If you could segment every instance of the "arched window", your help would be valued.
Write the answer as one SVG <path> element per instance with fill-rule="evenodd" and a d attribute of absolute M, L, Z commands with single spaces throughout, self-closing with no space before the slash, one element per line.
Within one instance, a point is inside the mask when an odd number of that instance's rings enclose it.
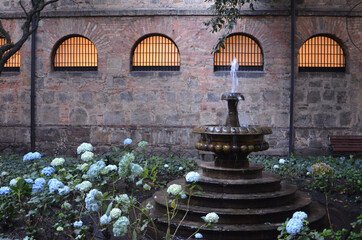
<path fill-rule="evenodd" d="M 131 71 L 180 71 L 180 54 L 178 48 L 174 42 L 169 38 L 165 36 L 161 35 L 149 35 L 140 39 L 133 49 L 132 54 Z"/>
<path fill-rule="evenodd" d="M 299 50 L 298 61 L 299 72 L 344 72 L 346 64 L 345 60 L 345 56 L 342 48 L 340 44 L 332 38 L 328 36 L 322 35 L 317 35 L 308 39 L 302 46 Z"/>
<path fill-rule="evenodd" d="M 53 66 L 55 71 L 97 71 L 97 65 L 98 67 L 97 58 L 97 50 L 93 43 L 88 39 L 82 36 L 77 35 L 73 35 L 67 37 L 63 39 L 56 45 L 55 50 L 53 56 Z"/>
<path fill-rule="evenodd" d="M 224 49 L 220 46 L 214 55 L 214 71 L 229 71 L 231 67 L 232 60 L 236 57 L 239 65 L 239 71 L 263 71 L 263 62 L 264 62 L 262 50 L 259 43 L 252 37 L 248 35 L 244 34 L 234 34 L 229 36 L 228 36 L 224 43 Z"/>
<path fill-rule="evenodd" d="M 18 50 L 14 55 L 9 58 L 4 66 L 3 72 L 16 72 L 20 71 L 20 54 Z M 5 45 L 6 41 L 5 38 L 1 37 L 0 38 L 0 46 Z"/>

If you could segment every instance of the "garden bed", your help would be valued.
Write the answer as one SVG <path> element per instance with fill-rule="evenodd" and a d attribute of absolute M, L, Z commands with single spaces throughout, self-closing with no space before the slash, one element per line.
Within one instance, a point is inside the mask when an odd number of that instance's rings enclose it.
<path fill-rule="evenodd" d="M 160 157 L 147 155 L 147 142 L 142 144 L 134 145 L 127 144 L 101 156 L 94 155 L 89 147 L 86 152 L 78 149 L 79 158 L 70 158 L 63 156 L 42 156 L 38 158 L 34 155 L 20 156 L 14 154 L 0 155 L 0 167 L 2 171 L 0 178 L 0 205 L 0 238 L 11 239 L 22 239 L 28 235 L 28 239 L 73 239 L 110 238 L 113 233 L 118 231 L 118 239 L 147 239 L 146 230 L 153 222 L 147 218 L 148 207 L 141 204 L 144 200 L 151 196 L 155 190 L 165 187 L 167 182 L 180 177 L 193 170 L 197 169 L 196 159 L 190 158 L 180 158 L 173 155 Z M 355 222 L 361 211 L 361 200 L 362 178 L 361 173 L 362 161 L 352 156 L 347 158 L 319 157 L 299 158 L 293 157 L 282 159 L 278 157 L 262 156 L 250 156 L 251 161 L 265 164 L 265 170 L 280 174 L 284 180 L 298 185 L 298 189 L 309 192 L 313 199 L 326 206 L 326 199 L 334 230 L 349 229 L 351 222 Z M 321 163 L 326 164 L 329 168 L 319 168 L 319 175 L 313 167 Z M 45 183 L 34 188 L 40 178 L 44 179 Z M 107 220 L 113 213 L 116 217 Z M 325 239 L 338 239 L 333 236 Z M 56 179 L 52 185 L 50 179 Z M 6 186 L 11 188 L 7 193 Z M 134 219 L 127 223 L 128 219 Z M 94 195 L 90 196 L 93 190 Z"/>

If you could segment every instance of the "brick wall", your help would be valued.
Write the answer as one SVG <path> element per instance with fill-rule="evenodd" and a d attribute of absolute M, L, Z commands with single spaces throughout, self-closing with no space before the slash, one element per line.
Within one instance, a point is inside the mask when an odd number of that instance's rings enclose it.
<path fill-rule="evenodd" d="M 77 145 L 84 141 L 94 143 L 99 153 L 119 144 L 128 136 L 137 141 L 146 140 L 155 147 L 192 148 L 197 137 L 191 133 L 193 126 L 204 124 L 223 124 L 226 117 L 226 104 L 220 101 L 221 94 L 231 90 L 231 80 L 228 72 L 213 72 L 213 55 L 209 54 L 218 41 L 218 35 L 209 33 L 203 22 L 210 17 L 193 14 L 177 14 L 170 16 L 151 16 L 71 17 L 43 18 L 37 34 L 36 91 L 36 132 L 37 148 L 42 151 L 53 152 L 64 143 L 67 147 L 66 154 L 73 154 Z M 347 36 L 344 17 L 298 16 L 296 31 L 296 54 L 302 43 L 314 34 L 329 33 L 340 39 L 347 56 L 347 73 L 296 73 L 295 120 L 296 131 L 295 146 L 297 151 L 304 154 L 326 152 L 328 133 L 361 133 L 362 104 L 361 71 L 361 57 Z M 237 25 L 234 31 L 252 35 L 260 42 L 264 55 L 264 71 L 239 73 L 239 91 L 245 95 L 245 101 L 239 103 L 239 116 L 241 124 L 256 124 L 272 126 L 273 134 L 267 137 L 271 147 L 266 153 L 283 155 L 287 153 L 288 146 L 290 78 L 290 16 L 279 14 L 271 16 L 252 16 L 243 18 Z M 22 64 L 20 73 L 3 73 L 0 78 L 0 98 L 1 102 L 0 129 L 0 151 L 11 149 L 20 152 L 30 151 L 30 40 L 20 51 Z M 139 38 L 149 33 L 159 33 L 170 37 L 178 46 L 181 57 L 181 70 L 177 72 L 130 72 L 131 49 Z M 79 34 L 91 39 L 98 51 L 98 72 L 53 72 L 51 65 L 51 54 L 57 41 L 70 34 Z M 361 17 L 349 18 L 350 34 L 361 48 L 360 32 Z M 20 36 L 20 19 L 8 19 L 4 23 L 15 37 Z M 200 1 L 188 1 L 192 4 L 205 4 Z M 186 6 L 186 1 L 179 1 L 179 5 Z M 161 5 L 168 1 L 154 1 Z"/>

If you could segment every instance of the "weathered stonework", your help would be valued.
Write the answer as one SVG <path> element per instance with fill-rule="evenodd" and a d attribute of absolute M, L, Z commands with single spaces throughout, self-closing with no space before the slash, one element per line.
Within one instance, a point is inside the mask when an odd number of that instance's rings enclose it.
<path fill-rule="evenodd" d="M 137 141 L 146 140 L 154 147 L 193 149 L 196 138 L 191 132 L 194 125 L 223 124 L 226 117 L 226 104 L 220 100 L 222 93 L 230 91 L 231 87 L 230 73 L 226 72 L 214 72 L 211 50 L 217 43 L 219 35 L 210 33 L 203 23 L 210 18 L 211 13 L 206 10 L 207 4 L 199 0 L 147 1 L 93 1 L 92 8 L 86 5 L 74 6 L 68 1 L 59 1 L 58 10 L 45 12 L 37 33 L 36 70 L 36 147 L 41 151 L 54 152 L 62 141 L 67 145 L 66 154 L 74 154 L 76 147 L 82 142 L 91 142 L 99 153 L 119 144 L 128 136 Z M 295 137 L 294 142 L 296 153 L 307 154 L 327 153 L 329 134 L 362 134 L 362 117 L 361 56 L 348 37 L 345 14 L 356 1 L 297 1 L 296 36 L 296 55 L 304 42 L 315 34 L 328 33 L 340 41 L 346 56 L 347 68 L 345 73 L 310 73 L 298 72 L 296 64 L 294 115 Z M 271 148 L 264 153 L 282 155 L 288 152 L 290 93 L 290 18 L 288 10 L 289 1 L 260 1 L 258 9 L 266 12 L 251 12 L 246 8 L 247 15 L 238 22 L 233 32 L 249 34 L 258 40 L 264 55 L 264 70 L 259 72 L 238 72 L 239 84 L 237 90 L 245 96 L 245 101 L 239 102 L 239 117 L 241 124 L 256 124 L 272 126 L 273 134 L 266 137 Z M 21 71 L 17 73 L 3 73 L 0 78 L 0 151 L 11 149 L 18 152 L 30 151 L 30 39 L 20 51 L 21 59 Z M 153 33 L 164 34 L 172 39 L 179 48 L 181 59 L 181 70 L 177 72 L 130 72 L 130 59 L 132 47 L 142 36 Z M 59 40 L 71 34 L 78 34 L 86 37 L 94 43 L 98 52 L 98 72 L 53 72 L 50 59 L 54 47 Z M 355 43 L 361 48 L 362 41 L 359 37 L 362 23 L 361 18 L 354 13 L 348 19 L 349 34 Z M 16 41 L 21 35 L 21 19 L 13 12 L 2 22 Z M 0 9 L 15 11 L 15 1 L 3 1 Z M 318 9 L 327 13 L 317 13 Z M 314 14 L 308 12 L 313 8 Z"/>

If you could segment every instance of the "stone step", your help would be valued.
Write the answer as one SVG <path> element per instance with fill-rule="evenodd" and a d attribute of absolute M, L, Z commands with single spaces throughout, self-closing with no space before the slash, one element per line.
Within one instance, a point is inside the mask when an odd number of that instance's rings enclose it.
<path fill-rule="evenodd" d="M 264 168 L 263 164 L 250 163 L 248 168 L 230 168 L 218 167 L 214 165 L 214 162 L 204 161 L 199 160 L 198 163 L 199 166 L 202 170 L 203 175 L 207 177 L 213 178 L 224 179 L 251 179 L 258 178 L 262 177 L 262 171 Z"/>
<path fill-rule="evenodd" d="M 239 209 L 244 208 L 263 208 L 280 206 L 286 204 L 290 202 L 294 199 L 297 188 L 296 186 L 291 184 L 281 183 L 281 187 L 278 191 L 259 193 L 254 193 L 236 194 L 226 193 L 204 192 L 197 194 L 193 194 L 190 200 L 190 204 L 202 207 L 231 208 Z M 174 184 L 180 184 L 180 180 L 176 180 L 169 183 L 169 185 Z"/>
<path fill-rule="evenodd" d="M 262 172 L 262 177 L 253 179 L 223 179 L 211 178 L 203 175 L 199 169 L 200 177 L 198 181 L 197 185 L 201 187 L 203 191 L 207 192 L 224 193 L 237 194 L 254 193 L 271 192 L 280 190 L 281 186 L 280 184 L 281 180 L 280 176 L 276 174 L 268 172 Z M 187 183 L 181 179 L 175 182 L 179 184 L 184 185 Z"/>
<path fill-rule="evenodd" d="M 214 240 L 238 240 L 242 239 L 249 240 L 276 240 L 279 233 L 277 229 L 286 219 L 279 223 L 247 224 L 221 224 L 223 223 L 212 224 L 212 228 L 200 229 L 199 232 L 203 235 L 203 239 Z M 176 235 L 186 238 L 193 234 L 198 228 L 204 224 L 202 221 L 194 221 L 184 220 L 180 225 L 180 221 L 172 222 L 171 227 L 172 234 L 179 225 L 179 228 Z M 308 213 L 308 220 L 312 229 L 315 225 L 322 225 L 325 220 L 325 210 L 316 203 L 312 203 L 311 209 Z M 157 239 L 162 239 L 167 228 L 167 217 L 158 213 L 158 215 L 155 210 L 152 214 L 155 214 L 157 227 L 159 232 L 158 236 L 161 236 Z"/>
<path fill-rule="evenodd" d="M 279 222 L 283 221 L 287 218 L 292 216 L 295 211 L 307 211 L 311 200 L 308 194 L 301 192 L 297 192 L 295 201 L 281 207 L 266 208 L 260 209 L 255 209 L 251 208 L 243 209 L 219 208 L 207 207 L 202 207 L 184 204 L 178 204 L 178 213 L 177 217 L 180 219 L 187 213 L 186 219 L 191 221 L 195 221 L 200 220 L 203 215 L 204 217 L 207 213 L 214 212 L 218 214 L 220 218 L 219 222 L 225 224 L 251 224 L 271 222 Z M 159 192 L 154 195 L 155 196 L 154 201 L 156 204 L 155 208 L 156 208 L 158 212 L 166 212 L 166 202 L 163 197 L 161 192 Z"/>

